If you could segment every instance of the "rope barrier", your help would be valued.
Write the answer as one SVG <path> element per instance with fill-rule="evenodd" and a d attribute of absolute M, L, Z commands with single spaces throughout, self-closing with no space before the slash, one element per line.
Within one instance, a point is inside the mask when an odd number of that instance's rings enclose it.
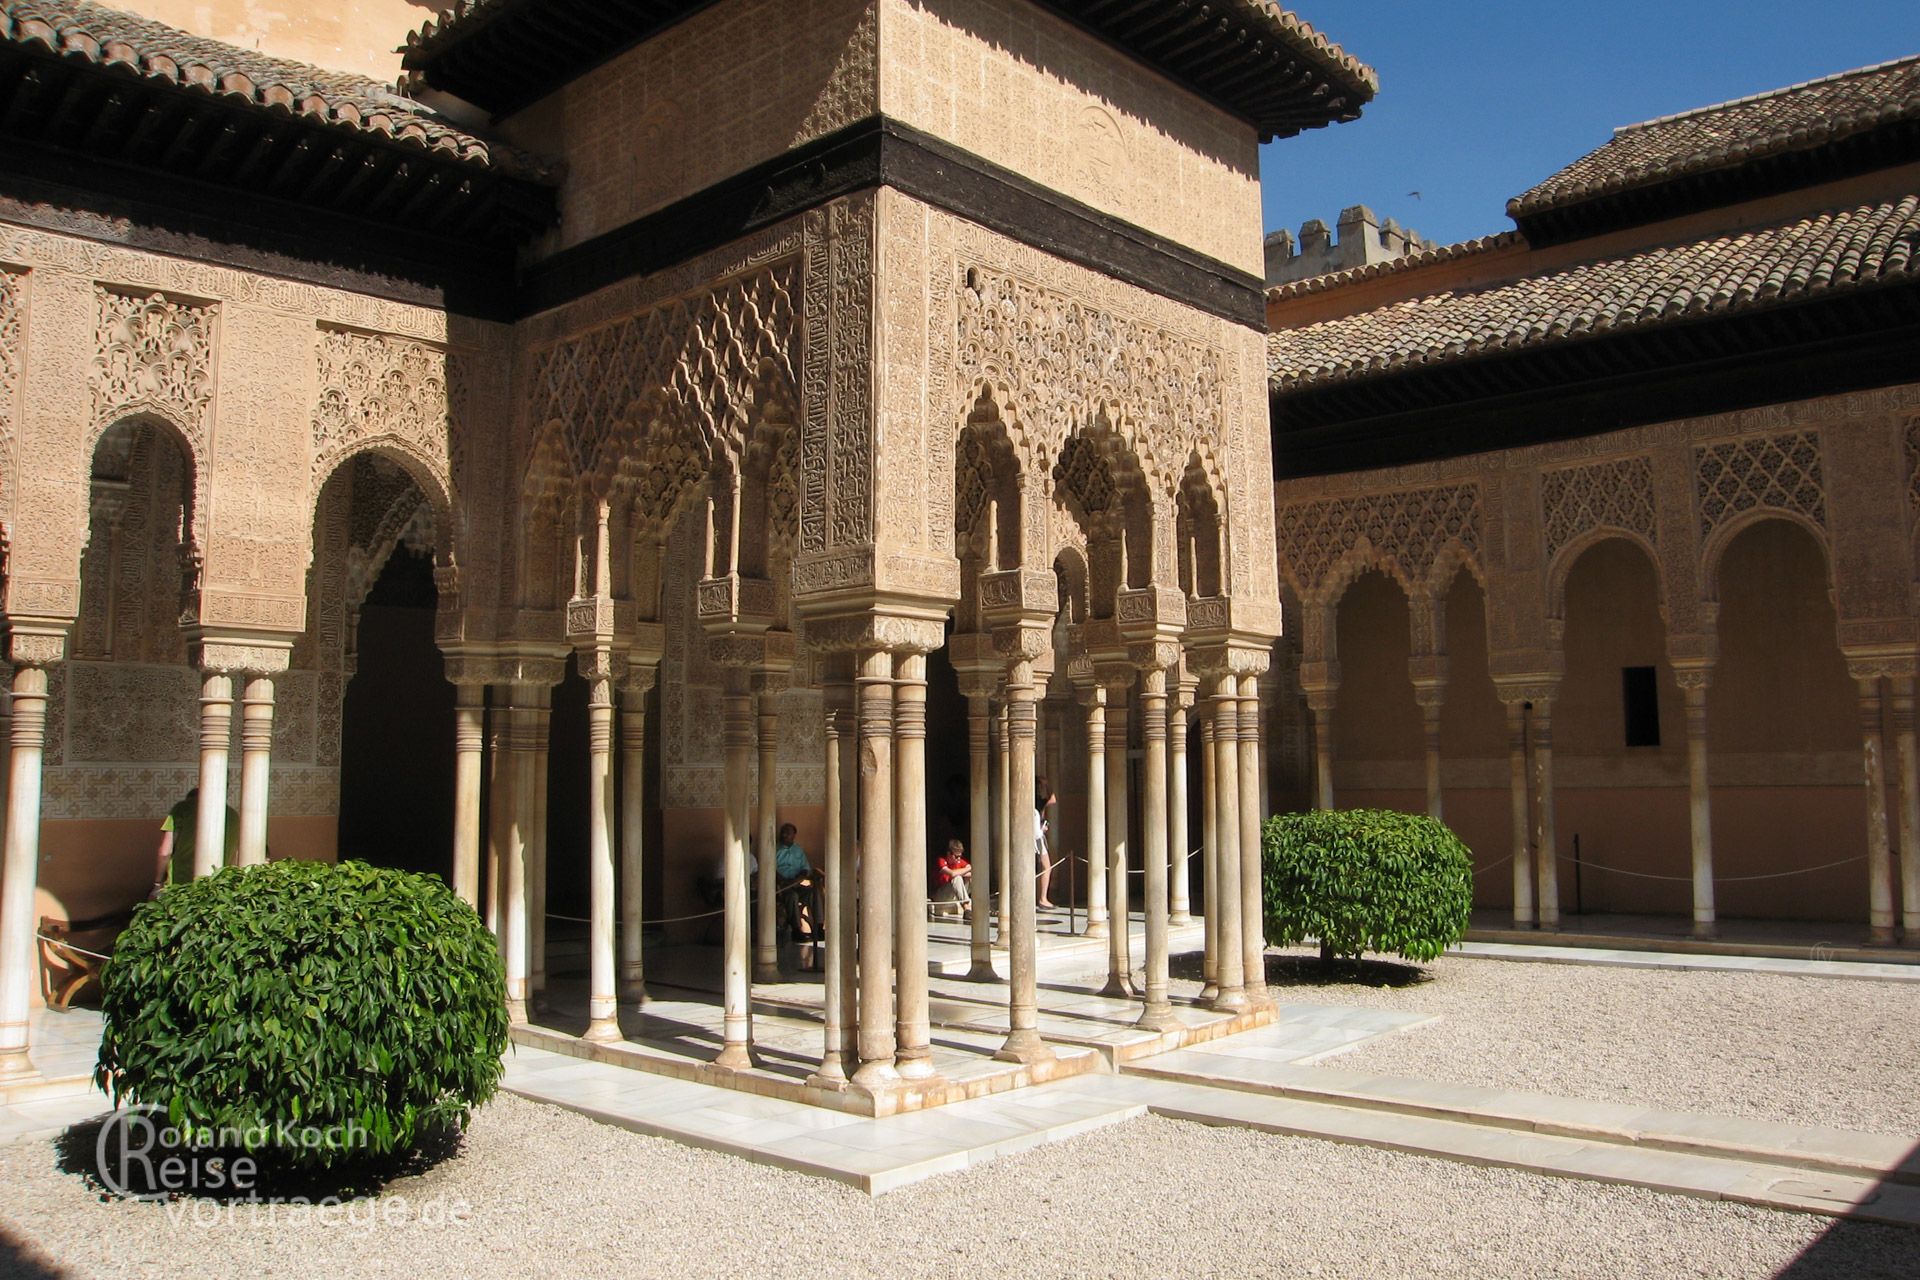
<path fill-rule="evenodd" d="M 40 932 L 36 932 L 36 939 L 58 946 L 75 953 L 104 961 L 110 961 L 113 956 L 77 946 L 65 938 L 53 937 Z"/>
<path fill-rule="evenodd" d="M 1497 869 L 1502 866 L 1512 861 L 1512 855 L 1510 854 L 1483 868 L 1477 869 L 1472 873 L 1475 877 Z"/>
<path fill-rule="evenodd" d="M 1713 876 L 1714 883 L 1735 883 L 1779 879 L 1824 871 L 1866 860 L 1866 854 L 1816 866 L 1781 872 L 1741 876 Z M 1583 858 L 1576 860 L 1578 866 L 1635 878 L 1680 883 L 1691 883 L 1694 877 L 1663 875 L 1626 870 L 1592 862 Z"/>
<path fill-rule="evenodd" d="M 724 906 L 707 912 L 682 916 L 638 921 L 641 927 L 655 926 L 714 918 L 723 915 L 725 911 Z M 576 917 L 553 912 L 546 912 L 545 919 L 592 925 L 591 918 Z M 779 888 L 776 892 L 776 897 L 796 892 L 804 886 L 795 884 Z M 617 917 L 614 922 L 617 926 L 622 923 Z"/>

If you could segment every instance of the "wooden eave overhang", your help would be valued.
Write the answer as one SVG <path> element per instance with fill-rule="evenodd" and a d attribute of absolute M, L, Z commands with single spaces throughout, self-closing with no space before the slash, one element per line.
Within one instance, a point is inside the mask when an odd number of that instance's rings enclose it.
<path fill-rule="evenodd" d="M 1904 280 L 1821 295 L 1801 302 L 1562 342 L 1269 394 L 1275 476 L 1282 479 L 1395 466 L 1593 435 L 1624 428 L 1920 380 L 1920 281 Z"/>

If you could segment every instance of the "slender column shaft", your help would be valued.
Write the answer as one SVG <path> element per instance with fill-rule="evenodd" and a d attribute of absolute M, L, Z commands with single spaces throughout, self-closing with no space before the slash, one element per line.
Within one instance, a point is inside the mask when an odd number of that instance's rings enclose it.
<path fill-rule="evenodd" d="M 1438 690 L 1417 690 L 1422 713 L 1425 750 L 1425 779 L 1427 814 L 1436 820 L 1443 820 L 1443 798 L 1441 776 L 1441 733 L 1442 701 Z"/>
<path fill-rule="evenodd" d="M 859 795 L 860 779 L 855 688 L 850 675 L 828 688 L 838 709 L 840 768 L 840 829 L 843 866 L 840 921 L 832 943 L 841 952 L 840 984 L 842 1012 L 842 1068 L 850 1073 L 859 1063 L 858 1040 L 860 893 L 861 879 Z"/>
<path fill-rule="evenodd" d="M 1107 807 L 1105 688 L 1095 684 L 1084 693 L 1088 755 L 1087 839 L 1088 861 L 1088 938 L 1104 937 L 1109 933 Z"/>
<path fill-rule="evenodd" d="M 1169 793 L 1170 891 L 1170 922 L 1174 925 L 1185 925 L 1191 923 L 1191 869 L 1189 824 L 1188 735 L 1185 694 L 1177 694 L 1168 701 L 1167 718 Z"/>
<path fill-rule="evenodd" d="M 893 708 L 892 655 L 884 648 L 860 649 L 857 680 L 859 752 L 860 906 L 858 1042 L 859 1065 L 853 1081 L 873 1091 L 896 1083 L 892 958 L 893 904 Z"/>
<path fill-rule="evenodd" d="M 1689 783 L 1691 862 L 1693 904 L 1693 932 L 1696 937 L 1711 938 L 1717 935 L 1708 771 L 1707 690 L 1703 679 L 1683 686 Z"/>
<path fill-rule="evenodd" d="M 724 782 L 723 838 L 724 846 L 723 933 L 723 1047 L 714 1065 L 728 1069 L 744 1069 L 752 1065 L 749 990 L 749 898 L 746 862 L 750 800 L 750 772 L 755 737 L 750 675 L 744 668 L 727 668 L 723 701 Z"/>
<path fill-rule="evenodd" d="M 1557 845 L 1555 822 L 1555 796 L 1552 766 L 1551 704 L 1543 700 L 1536 703 L 1533 711 L 1536 822 L 1537 826 L 1536 863 L 1536 881 L 1538 888 L 1539 928 L 1552 930 L 1560 927 L 1560 904 L 1558 888 Z"/>
<path fill-rule="evenodd" d="M 840 706 L 845 688 L 829 684 L 824 695 L 824 823 L 822 858 L 824 873 L 821 931 L 827 940 L 823 976 L 823 1052 L 820 1066 L 808 1082 L 820 1087 L 842 1088 L 847 1080 L 844 1055 L 846 1007 L 841 979 L 849 958 L 841 945 L 846 869 L 852 863 L 842 839 L 843 811 L 840 738 L 842 728 Z"/>
<path fill-rule="evenodd" d="M 1243 985 L 1250 1001 L 1266 1002 L 1263 875 L 1263 814 L 1260 805 L 1260 737 L 1257 675 L 1245 674 L 1239 678 L 1238 751 L 1239 779 L 1240 857 L 1241 863 L 1240 894 Z"/>
<path fill-rule="evenodd" d="M 971 845 L 967 852 L 972 866 L 970 897 L 974 905 L 971 914 L 970 979 L 985 981 L 998 980 L 992 964 L 992 926 L 990 909 L 993 886 L 989 830 L 992 822 L 990 770 L 990 700 L 985 694 L 968 694 L 969 722 L 969 834 Z"/>
<path fill-rule="evenodd" d="M 1210 1000 L 1217 992 L 1217 950 L 1219 925 L 1218 842 L 1215 741 L 1215 722 L 1209 708 L 1203 707 L 1200 714 L 1202 737 L 1202 844 L 1204 951 L 1203 972 L 1205 983 L 1202 994 Z"/>
<path fill-rule="evenodd" d="M 195 878 L 207 876 L 221 869 L 225 861 L 228 763 L 233 711 L 233 681 L 226 672 L 204 672 L 201 697 L 200 768 L 196 828 L 196 846 L 191 855 Z"/>
<path fill-rule="evenodd" d="M 1137 1024 L 1147 1029 L 1166 1030 L 1178 1025 L 1169 998 L 1169 856 L 1166 669 L 1150 666 L 1142 668 L 1139 696 L 1143 746 L 1142 847 L 1144 870 L 1145 958 L 1144 1007 Z"/>
<path fill-rule="evenodd" d="M 513 781 L 510 748 L 509 712 L 504 704 L 506 686 L 499 686 L 501 692 L 489 714 L 487 862 L 486 924 L 500 942 L 504 960 L 505 936 L 502 910 L 508 842 L 512 820 Z"/>
<path fill-rule="evenodd" d="M 619 995 L 632 1003 L 645 1000 L 643 922 L 644 909 L 645 771 L 646 716 L 644 691 L 633 687 L 623 694 L 620 715 L 620 751 L 621 773 L 620 802 L 620 938 Z"/>
<path fill-rule="evenodd" d="M 1109 925 L 1108 972 L 1102 995 L 1126 997 L 1136 994 L 1131 980 L 1130 924 L 1128 766 L 1130 685 L 1109 685 L 1106 724 L 1106 816 Z"/>
<path fill-rule="evenodd" d="M 13 672 L 4 863 L 0 863 L 0 1080 L 25 1078 L 38 1074 L 29 1057 L 28 1017 L 36 955 L 34 909 L 38 872 L 42 774 L 49 677 L 44 667 L 22 665 Z"/>
<path fill-rule="evenodd" d="M 1516 926 L 1531 927 L 1535 919 L 1533 896 L 1532 861 L 1529 814 L 1530 810 L 1527 759 L 1527 714 L 1525 701 L 1516 700 L 1504 702 L 1508 729 L 1510 773 L 1510 801 L 1513 887 L 1513 918 Z"/>
<path fill-rule="evenodd" d="M 0 665 L 0 849 L 4 848 L 4 836 L 6 817 L 8 810 L 11 770 L 11 697 L 12 670 L 10 666 Z"/>
<path fill-rule="evenodd" d="M 1882 696 L 1878 676 L 1857 679 L 1863 747 L 1863 778 L 1867 794 L 1868 835 L 1869 919 L 1871 940 L 1876 943 L 1891 943 L 1894 936 L 1894 915 L 1882 728 Z"/>
<path fill-rule="evenodd" d="M 752 981 L 772 984 L 780 980 L 777 935 L 777 871 L 775 853 L 777 834 L 778 700 L 772 691 L 757 694 L 758 728 L 757 874 L 756 931 Z"/>
<path fill-rule="evenodd" d="M 455 800 L 452 867 L 455 892 L 470 906 L 480 905 L 481 770 L 483 746 L 484 686 L 473 684 L 456 685 L 455 726 Z"/>
<path fill-rule="evenodd" d="M 895 951 L 897 1018 L 896 1069 L 903 1078 L 923 1080 L 933 1077 L 928 994 L 926 760 L 926 654 L 906 650 L 895 656 Z"/>
<path fill-rule="evenodd" d="M 614 717 L 611 675 L 597 674 L 589 682 L 588 727 L 589 765 L 589 855 L 590 860 L 589 1025 L 584 1038 L 608 1042 L 620 1039 L 615 958 L 615 869 L 611 821 L 613 779 L 612 770 Z M 604 670 L 611 662 L 603 654 L 598 661 Z"/>
<path fill-rule="evenodd" d="M 1335 808 L 1335 796 L 1332 759 L 1333 733 L 1333 704 L 1329 698 L 1320 705 L 1311 706 L 1315 761 L 1316 795 L 1315 804 L 1318 809 L 1329 810 Z"/>
<path fill-rule="evenodd" d="M 1242 937 L 1239 784 L 1238 700 L 1235 676 L 1223 674 L 1218 677 L 1211 707 L 1215 724 L 1213 743 L 1215 762 L 1214 792 L 1216 805 L 1217 881 L 1218 894 L 1216 961 L 1216 992 L 1211 1005 L 1217 1010 L 1237 1012 L 1247 1009 L 1250 1004 L 1246 990 L 1245 959 Z"/>
<path fill-rule="evenodd" d="M 1891 679 L 1893 725 L 1896 741 L 1900 786 L 1900 866 L 1902 926 L 1910 946 L 1920 939 L 1920 754 L 1916 750 L 1916 681 L 1911 675 Z"/>
<path fill-rule="evenodd" d="M 996 1058 L 1032 1064 L 1052 1059 L 1052 1051 L 1040 1038 L 1037 1027 L 1036 879 L 1029 861 L 1007 884 L 1012 928 L 1009 943 L 1009 1033 Z M 1031 808 L 1035 787 L 1036 727 L 1031 662 L 1019 659 L 1011 665 L 1008 673 L 1010 766 L 1009 771 L 1010 808 L 1017 804 L 1016 819 L 1024 818 L 1029 839 L 1032 825 Z"/>
<path fill-rule="evenodd" d="M 1011 851 L 1021 831 L 1016 822 L 1021 803 L 1013 796 L 1010 781 L 1009 706 L 1003 699 L 996 713 L 996 798 L 992 880 L 997 893 L 1000 942 L 1005 947 L 1009 929 L 1010 903 Z"/>
<path fill-rule="evenodd" d="M 241 745 L 242 753 L 240 824 L 237 861 L 240 866 L 264 865 L 267 860 L 267 835 L 274 707 L 274 684 L 271 675 L 253 674 L 246 679 L 242 703 Z"/>
<path fill-rule="evenodd" d="M 507 1000 L 510 1020 L 525 1023 L 531 996 L 530 983 L 529 888 L 532 844 L 531 829 L 537 812 L 534 797 L 538 776 L 533 750 L 537 711 L 531 686 L 513 686 L 509 724 L 509 771 L 512 783 L 506 805 L 509 820 L 506 831 L 501 916 L 503 931 Z"/>
<path fill-rule="evenodd" d="M 547 986 L 547 890 L 550 781 L 551 687 L 541 686 L 534 690 L 531 749 L 533 754 L 532 814 L 528 826 L 528 918 L 530 989 L 532 998 L 538 1003 Z"/>

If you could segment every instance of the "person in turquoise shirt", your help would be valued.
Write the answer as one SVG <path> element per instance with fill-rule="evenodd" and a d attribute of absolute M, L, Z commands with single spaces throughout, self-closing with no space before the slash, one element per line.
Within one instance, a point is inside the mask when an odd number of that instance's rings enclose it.
<path fill-rule="evenodd" d="M 794 894 L 794 939 L 800 946 L 801 971 L 813 971 L 819 963 L 816 944 L 820 941 L 817 926 L 820 915 L 818 881 L 822 873 L 814 866 L 797 840 L 797 827 L 787 822 L 778 829 L 775 856 L 776 877 L 783 892 Z"/>
<path fill-rule="evenodd" d="M 162 824 L 156 859 L 155 893 L 170 884 L 185 882 L 192 878 L 197 834 L 198 790 L 196 785 L 171 809 Z M 237 850 L 239 814 L 229 805 L 225 827 L 223 865 L 231 865 Z"/>

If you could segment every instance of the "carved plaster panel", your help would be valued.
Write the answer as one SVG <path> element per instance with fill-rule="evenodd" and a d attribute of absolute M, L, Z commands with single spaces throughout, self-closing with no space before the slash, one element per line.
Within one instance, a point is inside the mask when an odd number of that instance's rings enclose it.
<path fill-rule="evenodd" d="M 1550 470 L 1543 474 L 1541 487 L 1547 560 L 1551 561 L 1560 550 L 1594 529 L 1608 527 L 1639 534 L 1651 545 L 1658 544 L 1658 519 L 1654 503 L 1653 459 L 1643 455 Z"/>

